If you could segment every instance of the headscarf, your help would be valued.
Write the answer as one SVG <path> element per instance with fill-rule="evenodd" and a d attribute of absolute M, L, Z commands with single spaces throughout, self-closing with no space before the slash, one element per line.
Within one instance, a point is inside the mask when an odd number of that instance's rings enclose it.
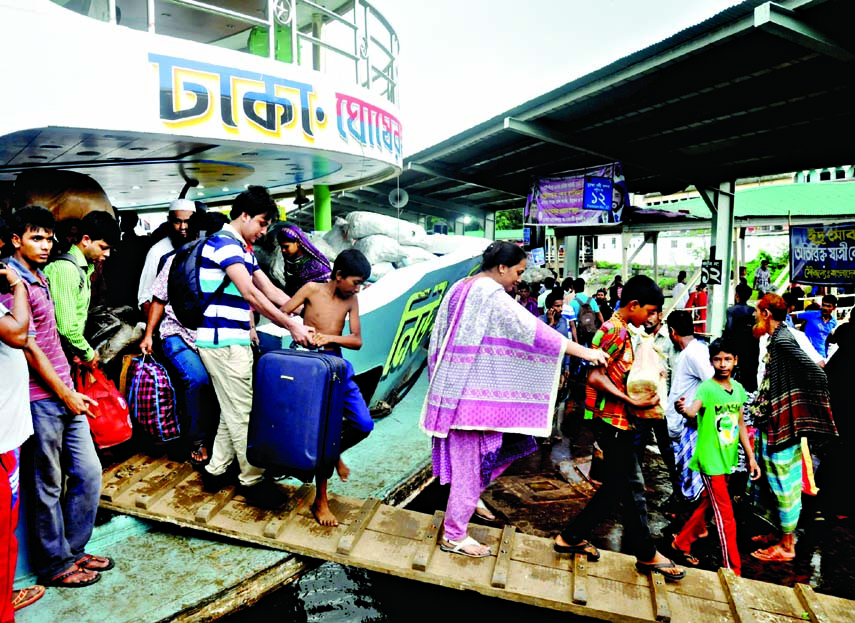
<path fill-rule="evenodd" d="M 299 227 L 286 223 L 277 233 L 277 241 L 283 238 L 289 241 L 299 243 L 304 256 L 296 260 L 285 259 L 285 271 L 287 277 L 296 277 L 304 283 L 326 281 L 331 277 L 331 266 L 327 259 L 311 242 L 308 237 Z"/>

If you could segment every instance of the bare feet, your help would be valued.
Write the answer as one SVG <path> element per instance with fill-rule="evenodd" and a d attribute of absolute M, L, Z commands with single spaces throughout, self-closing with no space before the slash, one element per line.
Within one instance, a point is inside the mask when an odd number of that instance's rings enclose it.
<path fill-rule="evenodd" d="M 759 560 L 766 562 L 785 562 L 792 561 L 795 557 L 795 552 L 787 549 L 780 544 L 774 544 L 767 548 L 757 550 L 751 553 L 751 556 Z"/>
<path fill-rule="evenodd" d="M 316 500 L 311 506 L 311 510 L 317 522 L 322 526 L 335 527 L 339 525 L 339 523 L 329 507 L 328 503 L 326 499 Z"/>
<path fill-rule="evenodd" d="M 344 462 L 340 457 L 336 466 L 336 471 L 339 477 L 342 482 L 347 482 L 350 474 L 350 470 L 348 466 Z"/>

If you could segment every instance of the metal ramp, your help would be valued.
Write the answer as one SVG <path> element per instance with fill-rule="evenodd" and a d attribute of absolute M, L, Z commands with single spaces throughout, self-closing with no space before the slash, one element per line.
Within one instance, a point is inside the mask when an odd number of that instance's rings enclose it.
<path fill-rule="evenodd" d="M 309 509 L 314 493 L 313 486 L 284 487 L 290 498 L 283 510 L 267 511 L 251 507 L 229 486 L 213 496 L 204 492 L 198 474 L 187 464 L 138 455 L 104 472 L 101 506 L 122 513 L 206 531 L 273 548 L 420 581 L 608 621 L 622 622 L 751 623 L 846 623 L 855 622 L 855 602 L 816 593 L 805 584 L 792 588 L 739 578 L 723 568 L 717 573 L 691 569 L 682 582 L 667 585 L 660 576 L 639 574 L 631 556 L 602 550 L 601 561 L 589 564 L 585 557 L 555 554 L 550 539 L 521 534 L 511 526 L 501 529 L 472 526 L 471 535 L 492 548 L 494 556 L 476 559 L 445 553 L 436 546 L 443 518 L 441 511 L 432 516 L 382 504 L 376 499 L 361 500 L 331 496 L 330 506 L 343 525 L 333 529 L 317 525 Z"/>

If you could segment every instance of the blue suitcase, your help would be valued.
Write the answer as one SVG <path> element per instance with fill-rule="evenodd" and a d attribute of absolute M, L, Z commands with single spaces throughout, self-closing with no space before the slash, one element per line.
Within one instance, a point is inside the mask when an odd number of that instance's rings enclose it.
<path fill-rule="evenodd" d="M 251 464 L 268 469 L 271 475 L 288 475 L 309 483 L 319 471 L 329 469 L 339 459 L 346 380 L 346 363 L 342 358 L 324 353 L 290 350 L 276 350 L 264 354 L 258 361 L 255 377 L 253 404 L 248 433 L 247 458 Z"/>

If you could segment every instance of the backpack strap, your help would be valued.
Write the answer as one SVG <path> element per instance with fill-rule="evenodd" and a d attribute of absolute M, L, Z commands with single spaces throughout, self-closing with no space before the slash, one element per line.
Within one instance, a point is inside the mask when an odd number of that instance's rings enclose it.
<path fill-rule="evenodd" d="M 54 260 L 55 261 L 66 261 L 72 263 L 78 271 L 80 279 L 79 289 L 83 289 L 85 285 L 86 275 L 83 269 L 77 262 L 76 258 L 69 253 L 58 254 Z"/>

